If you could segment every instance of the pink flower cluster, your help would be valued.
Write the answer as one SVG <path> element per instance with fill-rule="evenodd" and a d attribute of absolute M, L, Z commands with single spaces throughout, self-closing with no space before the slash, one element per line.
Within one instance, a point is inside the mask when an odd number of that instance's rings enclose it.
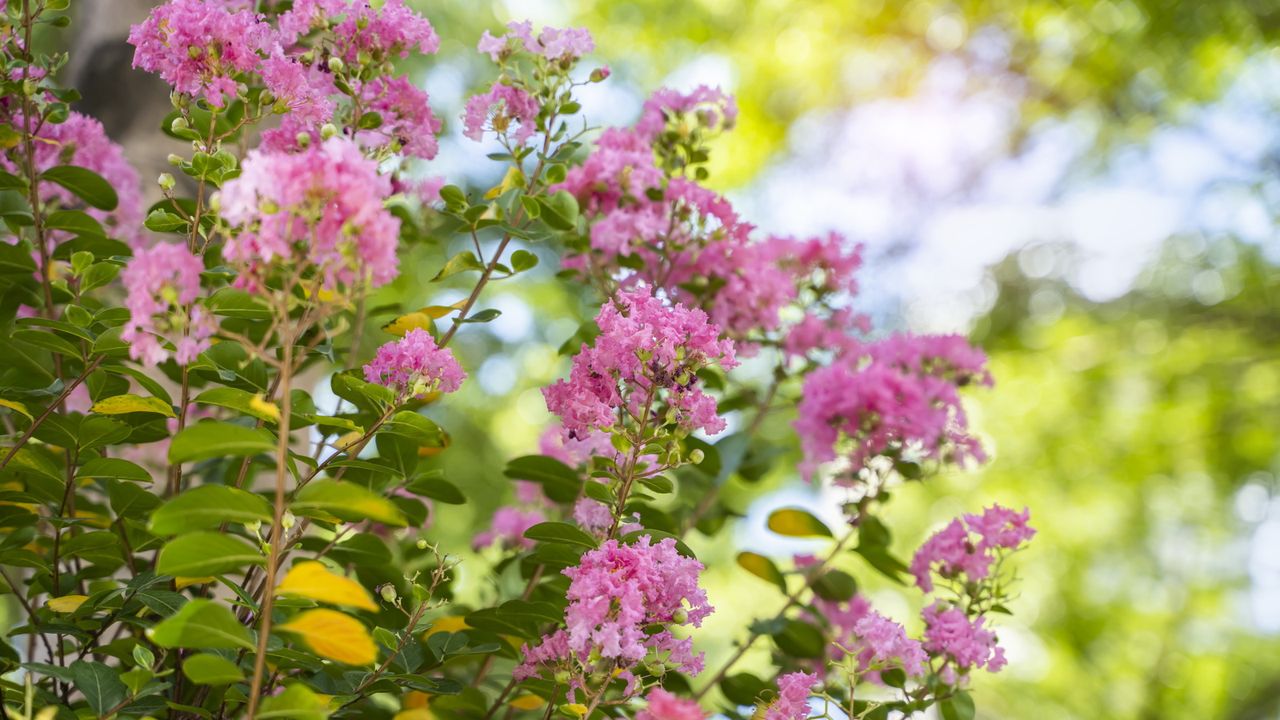
<path fill-rule="evenodd" d="M 255 150 L 243 162 L 241 175 L 225 184 L 220 194 L 223 216 L 241 229 L 224 244 L 223 258 L 245 270 L 237 282 L 242 286 L 258 287 L 269 272 L 283 263 L 318 274 L 324 288 L 330 290 L 368 280 L 373 287 L 387 283 L 396 276 L 399 220 L 383 206 L 383 199 L 391 194 L 390 179 L 378 173 L 377 163 L 366 158 L 351 140 L 334 138 L 295 154 Z"/>
<path fill-rule="evenodd" d="M 985 369 L 985 356 L 956 335 L 942 337 L 900 335 L 847 352 L 834 362 L 807 375 L 795 425 L 806 457 L 800 468 L 809 477 L 821 465 L 845 454 L 850 464 L 849 474 L 855 476 L 873 457 L 914 452 L 934 461 L 962 464 L 970 460 L 980 461 L 986 458 L 980 445 L 970 434 L 958 389 L 975 381 L 990 385 L 990 378 Z"/>
<path fill-rule="evenodd" d="M 384 344 L 378 350 L 373 360 L 363 366 L 366 381 L 390 387 L 395 393 L 399 403 L 411 397 L 424 398 L 430 393 L 438 392 L 449 393 L 458 390 L 466 376 L 450 350 L 438 347 L 433 337 L 422 328 L 414 328 L 399 340 Z"/>
<path fill-rule="evenodd" d="M 514 673 L 519 680 L 537 676 L 546 668 L 571 668 L 577 663 L 587 663 L 592 656 L 605 659 L 631 679 L 628 669 L 643 661 L 664 663 L 690 674 L 701 671 L 702 656 L 692 654 L 692 640 L 676 638 L 670 628 L 685 625 L 699 626 L 704 618 L 712 612 L 704 591 L 697 585 L 702 563 L 680 555 L 671 537 L 654 544 L 646 534 L 629 546 L 612 539 L 583 555 L 579 565 L 563 571 L 570 579 L 564 628 L 545 636 L 537 647 L 524 649 L 524 660 Z"/>
<path fill-rule="evenodd" d="M 897 623 L 875 611 L 871 611 L 855 623 L 853 630 L 857 640 L 854 650 L 859 664 L 860 671 L 881 671 L 892 668 L 902 668 L 908 676 L 915 677 L 922 675 L 928 658 L 919 641 L 909 638 L 901 624 Z"/>
<path fill-rule="evenodd" d="M 592 431 L 611 429 L 627 416 L 642 424 L 660 415 L 657 402 L 665 404 L 666 422 L 675 422 L 688 431 L 701 429 L 713 435 L 724 429 L 725 421 L 717 415 L 715 400 L 701 391 L 696 372 L 715 363 L 726 369 L 736 366 L 732 341 L 719 339 L 719 328 L 709 322 L 704 312 L 679 305 L 669 306 L 643 288 L 630 292 L 620 292 L 615 301 L 604 304 L 596 319 L 601 332 L 593 347 L 584 345 L 574 358 L 570 377 L 542 390 L 549 410 L 560 417 L 570 439 L 587 437 Z"/>
<path fill-rule="evenodd" d="M 147 249 L 139 249 L 122 273 L 122 281 L 126 290 L 125 307 L 130 311 L 130 319 L 122 328 L 121 339 L 129 344 L 129 356 L 147 366 L 154 366 L 168 358 L 169 352 L 158 342 L 162 338 L 170 340 L 175 346 L 174 359 L 181 365 L 187 365 L 210 344 L 209 339 L 214 330 L 214 323 L 201 307 L 193 304 L 200 294 L 203 263 L 182 245 L 162 243 Z"/>
<path fill-rule="evenodd" d="M 794 672 L 781 675 L 777 678 L 778 694 L 775 700 L 764 709 L 763 720 L 806 720 L 809 716 L 809 699 L 812 691 L 820 682 L 817 674 L 802 672 Z"/>
<path fill-rule="evenodd" d="M 256 71 L 265 55 L 278 51 L 279 45 L 275 32 L 259 15 L 248 10 L 228 8 L 226 3 L 203 0 L 171 0 L 152 11 L 143 22 L 131 28 L 128 40 L 136 49 L 133 66 L 159 75 L 178 92 L 202 97 L 215 107 L 221 107 L 238 93 L 238 77 Z"/>
<path fill-rule="evenodd" d="M 690 306 L 700 307 L 731 337 L 742 340 L 777 330 L 781 324 L 780 311 L 807 292 L 822 296 L 857 292 L 851 274 L 861 266 L 860 251 L 835 234 L 807 239 L 772 237 L 757 242 L 751 235 L 753 227 L 742 220 L 727 200 L 668 167 L 667 157 L 678 153 L 663 136 L 665 128 L 677 128 L 676 136 L 687 135 L 686 119 L 693 115 L 701 126 L 722 129 L 732 125 L 737 112 L 732 99 L 717 89 L 702 86 L 685 95 L 665 88 L 649 99 L 634 130 L 611 129 L 602 134 L 593 153 L 555 188 L 573 193 L 591 222 L 588 252 L 567 257 L 563 265 L 589 277 L 619 280 L 625 288 L 645 283 Z"/>
<path fill-rule="evenodd" d="M 988 578 L 998 553 L 1016 550 L 1035 535 L 1035 529 L 1028 526 L 1029 510 L 1025 509 L 1020 513 L 996 504 L 986 509 L 981 515 L 967 514 L 963 519 L 957 518 L 929 538 L 917 551 L 909 567 L 918 585 L 924 592 L 933 592 L 935 574 L 949 580 L 955 579 L 967 582 L 980 581 Z"/>
<path fill-rule="evenodd" d="M 508 33 L 495 37 L 487 30 L 483 32 L 477 48 L 480 52 L 488 54 L 494 62 L 500 62 L 522 49 L 531 54 L 553 62 L 571 63 L 594 50 L 594 42 L 590 33 L 584 28 L 573 28 L 559 29 L 546 26 L 535 39 L 532 33 L 532 24 L 528 21 L 513 21 L 508 23 Z"/>
<path fill-rule="evenodd" d="M 653 141 L 671 124 L 680 122 L 685 117 L 692 115 L 704 126 L 715 131 L 731 129 L 736 122 L 738 111 L 735 99 L 718 88 L 712 88 L 704 85 L 696 88 L 689 93 L 683 94 L 669 88 L 660 88 L 643 105 L 640 118 L 635 125 L 636 132 L 649 141 Z"/>
<path fill-rule="evenodd" d="M 143 210 L 141 186 L 138 174 L 125 157 L 122 148 L 108 138 L 99 120 L 72 111 L 64 122 L 56 124 L 45 121 L 35 129 L 34 155 L 37 172 L 42 172 L 58 165 L 69 164 L 88 169 L 103 177 L 117 193 L 119 203 L 115 209 L 107 211 L 85 206 L 74 194 L 60 185 L 47 181 L 40 182 L 40 195 L 43 202 L 63 209 L 72 208 L 82 209 L 103 224 L 109 233 L 133 245 L 140 239 Z M 4 155 L 0 155 L 0 168 L 12 173 L 23 172 Z M 18 128 L 24 128 L 24 120 L 20 112 L 6 119 Z M 50 233 L 51 243 L 68 237 L 59 231 Z"/>
<path fill-rule="evenodd" d="M 635 714 L 635 720 L 705 720 L 706 714 L 700 707 L 696 700 L 680 698 L 659 687 L 655 687 L 646 695 L 647 707 Z"/>
<path fill-rule="evenodd" d="M 990 673 L 998 672 L 1007 663 L 1003 649 L 997 645 L 997 639 L 994 632 L 985 628 L 986 618 L 980 616 L 971 620 L 963 610 L 939 601 L 926 608 L 923 613 L 926 628 L 924 636 L 924 648 L 933 654 L 946 656 L 961 671 L 967 671 L 973 668 L 986 668 Z"/>
<path fill-rule="evenodd" d="M 537 101 L 523 89 L 496 81 L 488 92 L 473 96 L 466 103 L 464 117 L 465 136 L 476 141 L 482 141 L 485 130 L 491 130 L 504 139 L 508 137 L 518 145 L 522 144 L 537 131 L 536 121 L 540 109 Z"/>
<path fill-rule="evenodd" d="M 245 4 L 217 0 L 171 0 L 153 10 L 146 20 L 132 28 L 129 40 L 136 47 L 134 66 L 159 74 L 180 93 L 201 97 L 218 108 L 237 95 L 240 83 L 251 84 L 257 74 L 274 100 L 277 111 L 285 111 L 278 127 L 263 132 L 263 146 L 276 151 L 298 150 L 300 137 L 316 142 L 323 124 L 340 121 L 339 86 L 328 63 L 330 57 L 357 66 L 377 67 L 395 57 L 406 57 L 411 50 L 430 54 L 437 50 L 440 42 L 431 23 L 408 7 L 403 0 L 387 0 L 376 7 L 365 0 L 298 0 L 279 17 L 278 30 Z M 376 151 L 385 149 L 428 160 L 437 154 L 436 136 L 442 126 L 430 109 L 427 93 L 404 77 L 390 78 L 378 73 L 370 79 L 354 71 L 341 92 L 351 98 L 349 123 L 354 129 L 361 119 L 353 115 L 357 103 L 362 114 L 375 111 L 381 118 L 377 126 L 352 130 L 360 146 Z"/>

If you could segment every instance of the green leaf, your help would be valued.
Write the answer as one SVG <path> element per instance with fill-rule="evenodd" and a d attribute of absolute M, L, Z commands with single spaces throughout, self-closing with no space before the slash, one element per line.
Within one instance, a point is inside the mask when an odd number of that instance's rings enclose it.
<path fill-rule="evenodd" d="M 831 531 L 817 518 L 807 511 L 797 508 L 785 508 L 777 510 L 770 514 L 767 523 L 768 528 L 775 533 L 791 537 L 832 537 Z"/>
<path fill-rule="evenodd" d="M 875 569 L 883 575 L 899 585 L 907 585 L 902 576 L 910 570 L 903 562 L 892 555 L 885 548 L 877 546 L 865 547 L 860 546 L 854 550 L 860 555 Z"/>
<path fill-rule="evenodd" d="M 60 210 L 49 214 L 44 221 L 44 228 L 49 229 L 61 230 L 80 235 L 105 236 L 105 232 L 101 224 L 95 219 L 82 211 L 76 210 Z"/>
<path fill-rule="evenodd" d="M 211 405 L 231 409 L 253 418 L 274 424 L 278 423 L 278 414 L 274 414 L 269 411 L 259 395 L 239 388 L 219 387 L 204 391 L 194 398 L 193 402 L 204 405 Z M 256 397 L 260 402 L 254 403 Z"/>
<path fill-rule="evenodd" d="M 194 683 L 200 685 L 223 685 L 238 682 L 244 679 L 244 674 L 236 664 L 229 660 L 220 656 L 208 653 L 200 653 L 184 659 L 182 666 L 183 674 Z"/>
<path fill-rule="evenodd" d="M 158 414 L 170 417 L 176 416 L 172 406 L 163 400 L 153 397 L 144 397 L 132 394 L 125 394 L 102 399 L 91 407 L 91 412 L 107 415 L 138 413 L 147 413 Z"/>
<path fill-rule="evenodd" d="M 467 200 L 463 191 L 455 185 L 444 185 L 439 192 L 440 197 L 447 205 L 452 205 L 467 206 Z"/>
<path fill-rule="evenodd" d="M 283 693 L 272 697 L 265 698 L 256 716 L 256 720 L 267 720 L 273 718 L 296 720 L 323 720 L 330 715 L 327 702 L 301 683 L 296 683 L 288 686 Z"/>
<path fill-rule="evenodd" d="M 129 696 L 128 689 L 120 679 L 117 671 L 99 662 L 75 661 L 70 666 L 75 687 L 81 692 L 92 709 L 101 716 L 121 703 Z"/>
<path fill-rule="evenodd" d="M 645 528 L 624 535 L 620 540 L 625 544 L 631 544 L 636 542 L 640 538 L 644 536 L 648 536 L 653 544 L 669 538 L 674 540 L 677 551 L 682 555 L 691 558 L 696 558 L 696 556 L 690 547 L 681 539 L 677 536 L 671 533 L 651 528 Z"/>
<path fill-rule="evenodd" d="M 520 600 L 511 600 L 497 607 L 478 610 L 466 616 L 466 623 L 472 628 L 506 634 L 512 634 L 529 639 L 540 637 L 543 626 L 550 625 L 561 622 L 564 616 L 562 608 L 549 602 L 535 602 Z"/>
<path fill-rule="evenodd" d="M 195 599 L 183 606 L 177 613 L 158 624 L 147 633 L 150 639 L 161 647 L 203 648 L 212 649 L 241 649 L 252 650 L 254 646 L 249 632 L 226 606 L 218 602 L 205 599 Z"/>
<path fill-rule="evenodd" d="M 431 420 L 416 412 L 407 410 L 398 412 L 386 423 L 382 427 L 378 432 L 407 438 L 420 447 L 445 447 L 447 443 L 447 437 L 443 430 Z"/>
<path fill-rule="evenodd" d="M 229 456 L 246 456 L 275 450 L 277 441 L 271 434 L 261 429 L 251 428 L 224 422 L 213 422 L 205 421 L 185 428 L 174 437 L 169 448 L 168 460 L 175 464 Z"/>
<path fill-rule="evenodd" d="M 534 525 L 524 532 L 524 537 L 537 541 L 565 544 L 576 545 L 594 549 L 597 545 L 596 539 L 576 526 L 568 523 L 560 522 L 545 522 Z"/>
<path fill-rule="evenodd" d="M 540 484 L 548 498 L 557 503 L 570 503 L 577 499 L 582 489 L 583 483 L 582 479 L 576 471 L 556 459 L 541 455 L 530 455 L 516 458 L 508 462 L 504 474 L 507 478 L 536 482 Z"/>
<path fill-rule="evenodd" d="M 446 504 L 466 504 L 466 498 L 459 488 L 438 475 L 427 474 L 415 477 L 406 485 L 405 489 L 416 495 L 433 499 Z"/>
<path fill-rule="evenodd" d="M 329 479 L 316 479 L 304 486 L 297 494 L 290 508 L 296 515 L 322 518 L 329 516 L 348 521 L 369 519 L 389 525 L 401 527 L 406 525 L 406 520 L 402 512 L 390 501 L 357 484 Z"/>
<path fill-rule="evenodd" d="M 786 621 L 780 632 L 774 634 L 774 640 L 780 650 L 786 654 L 798 658 L 808 658 L 817 659 L 823 657 L 825 650 L 825 639 L 823 634 L 816 626 L 797 620 L 791 619 Z"/>
<path fill-rule="evenodd" d="M 577 202 L 573 195 L 564 190 L 560 190 L 549 197 L 539 199 L 542 208 L 541 219 L 550 227 L 557 230 L 573 230 L 576 226 L 579 210 Z"/>
<path fill-rule="evenodd" d="M 813 583 L 812 587 L 816 595 L 825 600 L 836 602 L 848 601 L 857 591 L 856 580 L 849 574 L 837 569 L 827 571 Z"/>
<path fill-rule="evenodd" d="M 172 233 L 185 233 L 189 227 L 189 222 L 177 214 L 158 208 L 151 211 L 147 216 L 144 224 L 146 228 L 155 232 Z"/>
<path fill-rule="evenodd" d="M 754 705 L 763 692 L 769 688 L 768 684 L 758 677 L 749 673 L 739 673 L 724 678 L 719 685 L 724 696 L 736 705 L 743 706 Z"/>
<path fill-rule="evenodd" d="M 771 559 L 763 555 L 748 551 L 738 553 L 737 564 L 752 574 L 775 585 L 785 594 L 787 590 L 784 576 Z"/>
<path fill-rule="evenodd" d="M 484 266 L 472 251 L 464 251 L 455 255 L 447 261 L 443 268 L 432 278 L 430 282 L 436 282 L 465 271 L 483 271 Z"/>
<path fill-rule="evenodd" d="M 251 320 L 265 320 L 271 318 L 271 310 L 261 298 L 245 291 L 234 288 L 224 288 L 211 295 L 206 305 L 213 314 L 223 317 Z"/>
<path fill-rule="evenodd" d="M 971 720 L 975 717 L 976 709 L 972 698 L 966 691 L 958 691 L 955 695 L 940 702 L 939 706 L 940 712 L 944 720 Z"/>
<path fill-rule="evenodd" d="M 153 513 L 150 523 L 150 531 L 158 535 L 169 535 L 182 534 L 196 530 L 216 527 L 225 522 L 248 524 L 255 522 L 270 522 L 273 516 L 271 505 L 259 495 L 225 485 L 203 485 L 188 490 L 171 499 Z"/>
<path fill-rule="evenodd" d="M 42 173 L 41 177 L 64 187 L 93 207 L 106 211 L 114 210 L 118 204 L 118 196 L 113 187 L 101 176 L 85 168 L 68 165 L 64 165 L 51 168 Z"/>
<path fill-rule="evenodd" d="M 264 558 L 257 549 L 227 534 L 209 531 L 200 531 L 182 535 L 170 541 L 161 548 L 156 568 L 157 573 L 182 577 L 201 577 L 214 576 L 239 569 L 248 564 L 263 564 Z"/>
<path fill-rule="evenodd" d="M 502 315 L 501 311 L 492 308 L 488 308 L 477 312 L 465 318 L 457 320 L 457 322 L 464 323 L 487 323 Z"/>
<path fill-rule="evenodd" d="M 511 263 L 512 267 L 515 272 L 524 272 L 538 265 L 539 259 L 537 254 L 521 249 L 515 251 L 511 257 Z"/>

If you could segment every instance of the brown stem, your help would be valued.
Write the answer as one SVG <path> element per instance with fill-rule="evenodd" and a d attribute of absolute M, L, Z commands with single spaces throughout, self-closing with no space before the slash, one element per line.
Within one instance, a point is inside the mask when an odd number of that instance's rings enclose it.
<path fill-rule="evenodd" d="M 259 632 L 246 718 L 254 718 L 264 689 L 263 684 L 267 645 L 271 629 L 274 589 L 282 542 L 282 528 L 286 499 L 286 485 L 288 476 L 289 432 L 291 408 L 290 386 L 293 367 L 293 336 L 286 332 L 279 380 L 280 402 L 279 440 L 277 448 L 277 468 L 275 484 L 274 510 L 264 582 L 264 589 L 259 619 Z M 283 317 L 287 317 L 287 298 L 283 302 Z"/>

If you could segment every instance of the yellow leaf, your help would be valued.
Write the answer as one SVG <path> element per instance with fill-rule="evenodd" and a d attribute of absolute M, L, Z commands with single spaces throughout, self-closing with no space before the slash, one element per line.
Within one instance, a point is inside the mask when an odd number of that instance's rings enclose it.
<path fill-rule="evenodd" d="M 312 651 L 324 658 L 352 665 L 370 665 L 377 661 L 377 649 L 365 626 L 353 617 L 331 609 L 313 609 L 301 613 L 278 629 L 298 635 Z"/>
<path fill-rule="evenodd" d="M 307 599 L 377 612 L 378 608 L 369 592 L 355 581 L 332 572 L 322 563 L 315 561 L 304 561 L 293 566 L 277 587 L 276 594 Z"/>
<path fill-rule="evenodd" d="M 570 713 L 579 717 L 583 717 L 588 713 L 589 709 L 587 706 L 579 703 L 573 703 L 561 706 L 562 709 Z"/>
<path fill-rule="evenodd" d="M 432 720 L 433 716 L 429 710 L 425 708 L 414 708 L 412 709 L 406 709 L 399 712 L 393 717 L 393 720 Z"/>
<path fill-rule="evenodd" d="M 454 616 L 446 616 L 436 619 L 431 625 L 427 632 L 423 636 L 423 640 L 439 632 L 457 632 L 461 630 L 469 628 L 465 620 L 464 616 L 456 615 Z"/>
<path fill-rule="evenodd" d="M 520 710 L 532 710 L 543 706 L 547 700 L 536 695 L 526 694 L 512 700 L 507 704 Z"/>
<path fill-rule="evenodd" d="M 215 577 L 175 577 L 174 581 L 176 589 L 182 589 L 189 586 L 210 583 L 215 581 Z"/>
<path fill-rule="evenodd" d="M 15 411 L 26 417 L 30 421 L 34 421 L 34 419 L 24 404 L 16 401 L 0 398 L 0 407 L 5 407 Z"/>
<path fill-rule="evenodd" d="M 402 701 L 402 708 L 406 710 L 413 709 L 424 709 L 428 708 L 430 701 L 430 697 L 427 693 L 420 691 L 412 690 L 406 693 Z"/>
<path fill-rule="evenodd" d="M 249 405 L 250 409 L 275 421 L 279 421 L 280 417 L 280 411 L 277 405 L 263 399 L 261 394 L 255 394 L 249 401 Z"/>
<path fill-rule="evenodd" d="M 91 407 L 91 411 L 99 414 L 112 415 L 132 413 L 151 413 L 164 415 L 168 417 L 176 417 L 172 407 L 159 398 L 151 397 L 143 397 L 131 394 L 125 394 L 106 398 L 97 402 Z"/>
<path fill-rule="evenodd" d="M 485 198 L 491 200 L 496 198 L 511 189 L 524 186 L 525 180 L 524 176 L 518 167 L 513 166 L 509 168 L 503 180 L 499 185 L 492 188 L 486 193 Z"/>
<path fill-rule="evenodd" d="M 421 311 L 415 311 L 399 317 L 382 328 L 386 332 L 392 335 L 402 337 L 414 329 L 422 329 L 430 333 L 434 325 L 434 320 L 427 314 Z"/>
<path fill-rule="evenodd" d="M 89 597 L 85 595 L 75 595 L 74 594 L 49 599 L 46 603 L 46 606 L 53 611 L 61 613 L 71 613 L 78 609 Z"/>

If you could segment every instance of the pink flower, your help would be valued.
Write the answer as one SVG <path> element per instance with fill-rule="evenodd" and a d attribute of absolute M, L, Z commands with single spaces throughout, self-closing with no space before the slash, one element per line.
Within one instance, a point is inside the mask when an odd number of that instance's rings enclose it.
<path fill-rule="evenodd" d="M 963 520 L 955 519 L 944 528 L 933 535 L 917 550 L 910 567 L 917 584 L 926 593 L 934 589 L 933 577 L 935 573 L 944 578 L 978 582 L 988 577 L 995 558 L 992 551 L 1015 550 L 1033 537 L 1036 531 L 1028 526 L 1029 510 L 1018 513 L 998 505 L 993 505 L 981 515 L 966 515 Z"/>
<path fill-rule="evenodd" d="M 975 667 L 985 667 L 991 672 L 998 672 L 1006 663 L 1002 649 L 998 647 L 995 633 L 984 628 L 985 618 L 980 617 L 970 620 L 962 610 L 939 601 L 928 607 L 922 612 L 926 627 L 923 646 L 931 653 L 947 655 L 962 671 Z"/>
<path fill-rule="evenodd" d="M 368 279 L 373 287 L 387 283 L 396 275 L 399 220 L 382 205 L 391 192 L 390 179 L 378 173 L 377 163 L 364 157 L 359 148 L 348 139 L 333 138 L 299 153 L 251 151 L 242 166 L 242 174 L 224 185 L 220 195 L 223 215 L 240 230 L 225 242 L 223 257 L 247 271 L 236 281 L 240 286 L 258 287 L 270 269 L 280 263 L 302 267 L 311 266 L 320 274 L 324 288 L 332 290 Z"/>
<path fill-rule="evenodd" d="M 659 687 L 655 687 L 646 695 L 647 707 L 636 714 L 635 720 L 705 720 L 706 714 L 700 707 L 696 700 L 680 698 Z"/>
<path fill-rule="evenodd" d="M 554 458 L 571 467 L 588 466 L 593 456 L 614 457 L 617 453 L 607 432 L 591 432 L 575 437 L 570 437 L 562 424 L 557 423 L 548 427 L 543 433 L 539 442 L 539 453 Z"/>
<path fill-rule="evenodd" d="M 167 359 L 170 354 L 160 345 L 159 338 L 170 339 L 176 346 L 175 358 L 179 365 L 187 365 L 208 346 L 215 325 L 203 309 L 193 304 L 200 294 L 203 263 L 182 245 L 161 243 L 147 249 L 139 249 L 122 273 L 122 280 L 127 292 L 125 303 L 131 318 L 122 328 L 121 339 L 129 344 L 129 356 L 147 366 L 153 366 Z"/>
<path fill-rule="evenodd" d="M 680 555 L 671 537 L 654 544 L 646 534 L 633 545 L 623 545 L 612 539 L 583 555 L 579 565 L 562 571 L 570 580 L 564 629 L 544 637 L 540 646 L 523 651 L 525 660 L 517 669 L 517 678 L 533 677 L 562 661 L 575 658 L 584 663 L 593 653 L 625 669 L 646 660 L 673 664 L 683 672 L 695 673 L 701 669 L 701 656 L 691 654 L 692 640 L 676 638 L 668 629 L 674 626 L 691 625 L 697 627 L 712 610 L 697 580 L 703 566 L 696 560 Z M 653 633 L 653 626 L 666 628 Z"/>
<path fill-rule="evenodd" d="M 805 720 L 810 716 L 808 703 L 812 690 L 818 686 L 820 681 L 816 674 L 804 672 L 792 672 L 777 677 L 778 697 L 764 710 L 764 720 Z"/>
<path fill-rule="evenodd" d="M 523 510 L 512 507 L 501 507 L 495 512 L 489 529 L 477 534 L 473 540 L 473 547 L 478 550 L 499 542 L 505 548 L 533 549 L 535 542 L 523 536 L 529 528 L 547 520 L 540 510 Z"/>
<path fill-rule="evenodd" d="M 359 131 L 356 138 L 361 147 L 370 148 L 389 146 L 397 148 L 406 155 L 428 160 L 434 158 L 438 151 L 437 136 L 442 126 L 429 105 L 427 93 L 404 77 L 388 78 L 378 76 L 360 86 L 361 105 L 365 111 L 379 113 L 382 122 L 377 128 Z"/>
<path fill-rule="evenodd" d="M 413 50 L 430 55 L 439 49 L 439 39 L 430 22 L 405 5 L 404 0 L 387 0 L 376 7 L 367 0 L 295 0 L 291 9 L 281 16 L 279 23 L 283 40 L 287 45 L 295 42 L 299 36 L 314 30 L 328 31 L 326 38 L 335 44 L 334 53 L 348 63 L 357 63 L 365 53 L 369 64 L 377 65 L 395 57 L 404 58 Z"/>
<path fill-rule="evenodd" d="M 641 423 L 657 412 L 647 401 L 665 400 L 670 420 L 691 431 L 701 429 L 713 435 L 724 429 L 726 423 L 717 415 L 715 401 L 698 387 L 697 371 L 715 363 L 726 369 L 736 366 L 732 341 L 719 339 L 719 328 L 708 322 L 705 313 L 678 305 L 670 308 L 643 288 L 632 292 L 619 292 L 616 302 L 605 303 L 596 319 L 601 332 L 593 347 L 583 346 L 574 359 L 569 381 L 562 380 L 542 390 L 549 410 L 560 417 L 570 438 L 584 437 L 593 431 L 612 428 L 624 414 Z"/>
<path fill-rule="evenodd" d="M 522 144 L 537 131 L 536 121 L 539 110 L 538 102 L 523 89 L 495 82 L 488 92 L 473 96 L 467 100 L 464 116 L 465 136 L 476 141 L 482 141 L 485 130 L 490 130 L 505 138 L 510 131 L 512 122 L 519 124 L 511 136 L 517 144 Z"/>
<path fill-rule="evenodd" d="M 278 39 L 273 29 L 256 14 L 247 10 L 231 10 L 223 3 L 200 0 L 172 0 L 153 9 L 146 20 L 132 27 L 127 41 L 136 47 L 133 67 L 156 73 L 180 93 L 201 96 L 217 108 L 237 94 L 237 77 L 257 70 L 264 56 L 279 46 Z"/>
<path fill-rule="evenodd" d="M 986 457 L 976 439 L 969 434 L 966 416 L 961 405 L 958 388 L 976 379 L 988 381 L 980 352 L 963 343 L 964 355 L 954 342 L 939 343 L 936 338 L 927 336 L 896 336 L 870 345 L 845 345 L 849 352 L 832 364 L 807 375 L 795 425 L 805 456 L 801 471 L 810 476 L 822 464 L 837 458 L 836 446 L 851 445 L 848 456 L 851 466 L 849 474 L 854 476 L 875 456 L 917 452 L 929 459 L 962 465 L 971 460 L 980 461 Z M 949 353 L 940 357 L 931 352 L 942 348 Z"/>
<path fill-rule="evenodd" d="M 422 328 L 414 328 L 399 340 L 386 343 L 378 349 L 374 359 L 364 366 L 365 379 L 369 382 L 380 384 L 395 390 L 398 403 L 410 397 L 422 398 L 433 392 L 449 393 L 458 390 L 466 376 L 448 349 L 438 347 L 433 337 Z"/>
<path fill-rule="evenodd" d="M 923 674 L 928 657 L 918 641 L 908 638 L 902 626 L 874 611 L 871 611 L 854 625 L 854 632 L 857 637 L 856 651 L 860 670 L 881 670 L 900 666 L 908 676 L 916 677 Z"/>
<path fill-rule="evenodd" d="M 507 26 L 509 30 L 507 34 L 495 37 L 485 30 L 477 46 L 480 52 L 488 54 L 494 62 L 500 62 L 514 52 L 522 49 L 551 61 L 571 62 L 594 50 L 594 42 L 589 32 L 582 28 L 561 29 L 545 27 L 536 39 L 532 36 L 532 24 L 528 21 L 511 21 Z"/>
<path fill-rule="evenodd" d="M 141 184 L 138 174 L 126 159 L 122 148 L 108 138 L 99 120 L 72 111 L 63 123 L 43 122 L 35 133 L 35 167 L 40 173 L 58 165 L 70 164 L 88 169 L 103 177 L 118 194 L 118 206 L 109 211 L 88 207 L 72 193 L 60 185 L 47 181 L 40 181 L 40 197 L 43 202 L 56 204 L 61 208 L 79 208 L 103 224 L 108 233 L 136 246 L 141 238 L 143 211 Z M 7 157 L 0 155 L 0 168 L 13 173 L 21 172 Z M 67 232 L 54 231 L 49 234 L 51 246 L 67 238 Z M 9 120 L 15 128 L 24 128 L 22 113 L 15 113 Z"/>
<path fill-rule="evenodd" d="M 667 123 L 683 116 L 691 116 L 706 128 L 716 130 L 728 130 L 735 124 L 738 111 L 734 98 L 718 89 L 703 85 L 686 94 L 665 87 L 653 93 L 643 106 L 640 119 L 636 123 L 636 131 L 647 140 L 652 141 L 666 129 Z"/>

